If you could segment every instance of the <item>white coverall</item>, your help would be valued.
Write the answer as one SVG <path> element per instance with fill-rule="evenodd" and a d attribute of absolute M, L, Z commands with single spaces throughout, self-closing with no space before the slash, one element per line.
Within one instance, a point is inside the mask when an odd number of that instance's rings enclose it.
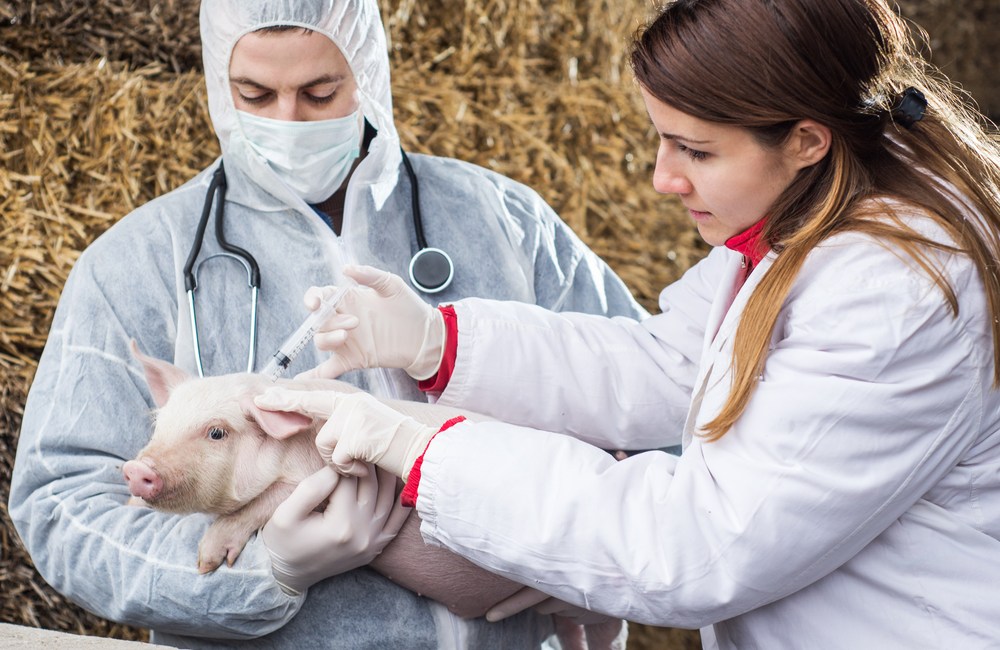
<path fill-rule="evenodd" d="M 65 287 L 26 406 L 12 479 L 10 515 L 40 574 L 59 591 L 99 616 L 154 630 L 155 642 L 199 647 L 282 648 L 436 648 L 457 637 L 473 648 L 531 648 L 550 632 L 550 619 L 529 613 L 508 623 L 461 622 L 370 570 L 364 568 L 318 583 L 299 599 L 284 595 L 271 575 L 268 553 L 258 537 L 251 540 L 234 567 L 197 575 L 197 545 L 211 517 L 177 516 L 124 505 L 129 495 L 120 467 L 146 444 L 151 433 L 151 399 L 140 367 L 126 347 L 133 336 L 146 354 L 171 361 L 194 374 L 191 324 L 182 272 L 216 163 L 180 188 L 135 210 L 93 243 L 79 258 Z M 403 275 L 416 248 L 409 182 L 402 166 L 391 104 L 387 49 L 376 1 L 205 0 L 202 4 L 202 36 L 210 112 L 225 159 L 238 125 L 228 84 L 228 60 L 234 43 L 244 33 L 269 24 L 302 24 L 330 37 L 343 52 L 357 79 L 363 115 L 378 133 L 347 187 L 343 233 L 339 238 L 310 207 L 262 169 L 252 175 L 227 158 L 226 237 L 255 256 L 262 275 L 257 371 L 306 316 L 301 299 L 309 286 L 341 283 L 340 268 L 347 262 L 367 263 Z M 534 191 L 497 174 L 458 160 L 410 155 L 419 182 L 424 231 L 429 243 L 448 252 L 457 266 L 451 287 L 426 299 L 431 303 L 475 295 L 603 314 L 645 315 L 618 278 L 574 235 Z M 241 371 L 246 365 L 250 302 L 246 273 L 236 262 L 212 259 L 199 272 L 196 299 L 205 372 L 212 375 Z M 384 396 L 423 399 L 414 382 L 399 371 L 356 372 L 345 378 Z M 289 368 L 290 376 L 316 365 L 321 359 L 311 344 Z M 212 222 L 199 259 L 219 252 Z"/>
<path fill-rule="evenodd" d="M 473 299 L 455 303 L 459 335 L 456 368 L 439 402 L 491 414 L 535 429 L 495 423 L 461 423 L 438 434 L 423 456 L 417 503 L 425 540 L 456 550 L 474 562 L 571 602 L 637 622 L 703 629 L 704 646 L 734 649 L 1000 648 L 1000 395 L 993 385 L 993 344 L 981 278 L 967 258 L 933 252 L 961 303 L 957 318 L 929 277 L 871 238 L 855 233 L 833 237 L 810 254 L 781 311 L 761 379 L 742 417 L 718 442 L 708 443 L 693 433 L 718 414 L 729 393 L 734 332 L 750 295 L 774 261 L 770 253 L 740 288 L 741 255 L 720 247 L 660 295 L 661 313 L 641 323 L 571 314 L 551 314 L 532 306 L 495 304 Z M 682 457 L 651 451 L 617 463 L 595 447 L 661 447 L 684 435 Z M 947 238 L 925 220 L 913 221 L 940 242 Z"/>

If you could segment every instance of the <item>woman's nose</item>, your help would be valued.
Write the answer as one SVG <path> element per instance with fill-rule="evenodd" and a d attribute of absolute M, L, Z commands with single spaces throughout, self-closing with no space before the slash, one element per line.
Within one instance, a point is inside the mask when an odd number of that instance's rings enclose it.
<path fill-rule="evenodd" d="M 653 175 L 653 187 L 658 193 L 667 194 L 677 194 L 682 195 L 690 193 L 693 187 L 687 177 L 674 166 L 664 161 L 662 156 L 658 156 Z"/>

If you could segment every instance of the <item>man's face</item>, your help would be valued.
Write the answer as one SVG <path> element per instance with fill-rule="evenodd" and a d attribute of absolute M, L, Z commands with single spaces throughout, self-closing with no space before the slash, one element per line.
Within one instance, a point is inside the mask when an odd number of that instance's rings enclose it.
<path fill-rule="evenodd" d="M 355 79 L 345 58 L 337 46 L 323 34 L 296 29 L 286 31 L 249 33 L 240 38 L 233 50 L 229 70 L 231 92 L 236 109 L 262 117 L 288 121 L 314 121 L 343 117 L 357 110 L 359 102 Z"/>

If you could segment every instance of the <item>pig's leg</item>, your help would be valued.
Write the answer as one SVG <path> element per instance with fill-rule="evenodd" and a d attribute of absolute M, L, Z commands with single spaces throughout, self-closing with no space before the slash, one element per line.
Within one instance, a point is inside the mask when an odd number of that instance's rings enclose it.
<path fill-rule="evenodd" d="M 482 617 L 490 607 L 519 590 L 522 585 L 488 572 L 465 559 L 443 548 L 426 545 L 419 532 L 420 518 L 412 512 L 397 535 L 375 559 L 369 566 L 394 582 L 420 595 L 442 603 L 453 613 L 464 618 Z"/>
<path fill-rule="evenodd" d="M 267 522 L 280 502 L 287 498 L 294 488 L 292 484 L 280 482 L 272 485 L 257 497 L 235 513 L 219 516 L 208 529 L 199 544 L 198 565 L 199 573 L 210 573 L 226 562 L 228 566 L 232 566 L 251 536 Z"/>

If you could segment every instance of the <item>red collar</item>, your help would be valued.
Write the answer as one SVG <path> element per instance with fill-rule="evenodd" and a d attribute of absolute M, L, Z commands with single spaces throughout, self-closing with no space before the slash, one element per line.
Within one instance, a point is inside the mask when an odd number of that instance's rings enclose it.
<path fill-rule="evenodd" d="M 766 217 L 765 217 L 746 230 L 728 239 L 725 243 L 726 247 L 745 256 L 749 259 L 751 266 L 756 266 L 760 261 L 769 251 L 769 247 L 762 241 L 761 236 L 765 225 Z"/>

